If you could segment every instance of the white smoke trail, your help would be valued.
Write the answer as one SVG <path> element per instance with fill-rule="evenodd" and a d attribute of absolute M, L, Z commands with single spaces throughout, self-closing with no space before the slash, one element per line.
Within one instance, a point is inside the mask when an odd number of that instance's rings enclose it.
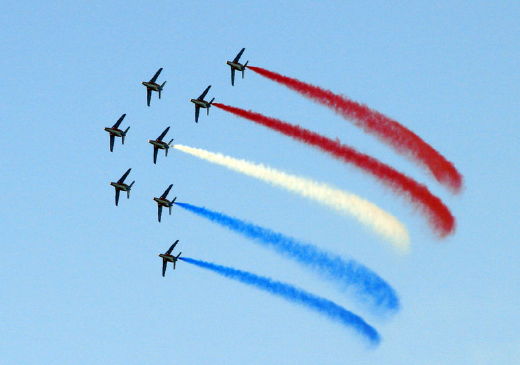
<path fill-rule="evenodd" d="M 405 227 L 399 220 L 372 203 L 355 195 L 319 182 L 293 175 L 259 164 L 255 164 L 245 160 L 237 159 L 217 153 L 213 153 L 202 149 L 176 144 L 173 148 L 197 157 L 223 166 L 235 171 L 245 174 L 281 187 L 328 206 L 342 213 L 355 217 L 358 221 L 367 226 L 390 242 L 396 248 L 403 252 L 409 251 L 409 236 Z"/>

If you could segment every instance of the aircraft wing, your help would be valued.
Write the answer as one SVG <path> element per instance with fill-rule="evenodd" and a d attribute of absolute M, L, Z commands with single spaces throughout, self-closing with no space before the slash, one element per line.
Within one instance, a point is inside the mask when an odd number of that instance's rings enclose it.
<path fill-rule="evenodd" d="M 113 149 L 115 137 L 114 135 L 110 134 L 110 151 L 113 152 Z"/>
<path fill-rule="evenodd" d="M 153 157 L 153 161 L 155 165 L 156 163 L 156 162 L 158 151 L 158 147 L 154 145 Z"/>
<path fill-rule="evenodd" d="M 166 197 L 170 191 L 173 185 L 174 184 L 170 184 L 169 186 L 164 192 L 161 196 L 160 198 L 162 199 L 166 198 Z"/>
<path fill-rule="evenodd" d="M 195 122 L 198 123 L 199 115 L 200 112 L 200 108 L 197 104 L 195 107 Z"/>
<path fill-rule="evenodd" d="M 165 254 L 168 255 L 172 254 L 171 253 L 174 249 L 177 244 L 178 244 L 179 240 L 176 240 L 168 250 Z"/>
<path fill-rule="evenodd" d="M 160 68 L 150 80 L 149 82 L 151 83 L 155 83 L 157 79 L 163 68 Z"/>
<path fill-rule="evenodd" d="M 123 183 L 126 178 L 127 177 L 131 170 L 131 168 L 129 168 L 125 173 L 118 181 L 118 183 Z"/>
<path fill-rule="evenodd" d="M 235 73 L 235 69 L 233 68 L 231 68 L 231 81 L 233 87 L 234 85 Z"/>
<path fill-rule="evenodd" d="M 158 141 L 162 141 L 162 139 L 167 133 L 169 131 L 170 127 L 168 126 L 159 136 L 157 139 Z"/>
<path fill-rule="evenodd" d="M 158 221 L 161 222 L 162 210 L 162 206 L 160 205 L 158 205 Z"/>
<path fill-rule="evenodd" d="M 208 92 L 211 87 L 211 86 L 210 84 L 198 98 L 198 100 L 204 100 L 204 98 Z"/>
<path fill-rule="evenodd" d="M 165 274 L 167 266 L 167 261 L 163 259 L 162 274 L 163 278 L 165 275 Z"/>
<path fill-rule="evenodd" d="M 147 88 L 147 106 L 150 106 L 151 96 L 152 90 Z"/>
<path fill-rule="evenodd" d="M 237 63 L 239 60 L 245 49 L 246 48 L 242 48 L 240 52 L 237 55 L 233 61 L 233 63 Z"/>
<path fill-rule="evenodd" d="M 116 188 L 115 193 L 115 205 L 118 206 L 118 203 L 120 194 L 120 190 Z"/>
<path fill-rule="evenodd" d="M 125 118 L 126 114 L 123 114 L 113 126 L 112 128 L 117 129 L 123 120 Z"/>

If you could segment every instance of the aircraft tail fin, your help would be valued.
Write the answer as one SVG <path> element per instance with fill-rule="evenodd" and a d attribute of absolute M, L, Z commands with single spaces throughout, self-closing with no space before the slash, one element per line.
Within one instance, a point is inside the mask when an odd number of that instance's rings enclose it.
<path fill-rule="evenodd" d="M 165 81 L 160 85 L 159 90 L 159 100 L 161 97 L 161 93 L 163 89 L 165 84 L 166 84 L 166 81 Z"/>
<path fill-rule="evenodd" d="M 246 63 L 245 63 L 243 68 L 241 72 L 242 72 L 242 79 L 244 79 L 245 70 L 247 66 L 248 62 L 247 60 Z"/>
<path fill-rule="evenodd" d="M 130 197 L 130 192 L 132 187 L 135 182 L 136 181 L 131 181 L 133 182 L 129 185 L 129 189 L 127 191 L 127 199 L 131 198 Z"/>
<path fill-rule="evenodd" d="M 179 258 L 181 256 L 182 252 L 178 252 L 180 253 L 176 256 L 174 261 L 173 262 L 173 268 L 175 271 L 176 266 L 176 262 Z"/>
<path fill-rule="evenodd" d="M 122 144 L 124 144 L 126 135 L 128 131 L 130 128 L 130 126 L 126 128 L 126 129 L 122 134 Z"/>
<path fill-rule="evenodd" d="M 170 216 L 172 212 L 172 208 L 175 203 L 175 202 L 177 198 L 176 196 L 170 203 L 168 209 L 169 207 L 169 214 Z"/>
<path fill-rule="evenodd" d="M 212 105 L 212 104 L 215 99 L 216 98 L 212 98 L 210 102 L 209 103 L 207 110 L 206 108 L 207 112 L 207 115 L 209 115 L 209 110 Z"/>

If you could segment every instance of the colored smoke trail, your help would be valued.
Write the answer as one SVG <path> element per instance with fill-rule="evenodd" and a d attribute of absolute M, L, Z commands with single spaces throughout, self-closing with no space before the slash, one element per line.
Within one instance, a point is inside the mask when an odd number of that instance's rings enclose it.
<path fill-rule="evenodd" d="M 217 153 L 213 153 L 205 150 L 176 144 L 172 147 L 176 149 L 213 163 L 221 165 L 235 171 L 271 183 L 332 208 L 340 212 L 354 217 L 363 224 L 369 227 L 402 251 L 407 251 L 409 247 L 409 236 L 407 230 L 400 221 L 374 204 L 355 195 L 312 180 L 293 175 L 259 164 L 255 164 L 245 160 L 237 159 Z"/>
<path fill-rule="evenodd" d="M 245 221 L 205 208 L 178 202 L 177 205 L 191 212 L 238 233 L 274 250 L 281 254 L 294 260 L 303 265 L 312 269 L 326 278 L 340 285 L 340 289 L 354 288 L 357 295 L 365 302 L 378 309 L 395 311 L 399 309 L 399 300 L 393 288 L 375 273 L 363 265 L 353 260 L 346 260 L 337 255 L 323 251 L 313 245 L 301 242 L 295 239 Z"/>
<path fill-rule="evenodd" d="M 391 167 L 368 155 L 359 152 L 353 148 L 309 130 L 287 123 L 275 118 L 265 116 L 259 113 L 254 112 L 218 103 L 214 103 L 213 105 L 235 115 L 262 125 L 310 145 L 318 148 L 347 163 L 354 165 L 388 186 L 394 191 L 404 196 L 421 209 L 427 216 L 431 227 L 439 236 L 443 237 L 453 232 L 455 225 L 455 218 L 443 202 L 429 191 L 427 187 Z"/>
<path fill-rule="evenodd" d="M 347 327 L 355 329 L 358 333 L 362 335 L 374 345 L 378 345 L 381 339 L 377 331 L 360 317 L 331 301 L 299 289 L 291 285 L 247 272 L 215 264 L 186 257 L 180 257 L 179 260 L 210 270 L 220 275 L 243 283 L 257 288 L 278 296 L 292 302 L 298 303 L 316 311 L 335 321 L 340 323 Z"/>
<path fill-rule="evenodd" d="M 456 193 L 461 191 L 463 177 L 455 166 L 431 146 L 413 132 L 396 121 L 364 105 L 349 99 L 346 97 L 307 83 L 258 67 L 248 66 L 248 68 L 267 78 L 283 85 L 315 101 L 332 109 L 346 119 L 353 120 L 355 125 L 362 128 L 366 132 L 376 135 L 379 139 L 391 145 L 399 152 L 411 157 L 430 172 L 438 182 L 446 186 Z"/>

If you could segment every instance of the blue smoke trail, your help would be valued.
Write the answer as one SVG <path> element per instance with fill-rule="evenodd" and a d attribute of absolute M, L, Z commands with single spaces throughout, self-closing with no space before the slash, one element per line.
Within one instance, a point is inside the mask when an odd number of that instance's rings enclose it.
<path fill-rule="evenodd" d="M 239 281 L 245 284 L 253 286 L 284 298 L 289 301 L 301 304 L 311 309 L 313 309 L 334 320 L 348 327 L 352 327 L 370 341 L 371 344 L 378 345 L 381 339 L 379 334 L 373 327 L 368 324 L 360 317 L 331 301 L 311 294 L 286 283 L 276 281 L 247 272 L 215 264 L 186 257 L 181 257 L 178 259 L 212 271 L 225 277 Z"/>
<path fill-rule="evenodd" d="M 342 290 L 352 286 L 356 293 L 362 300 L 367 302 L 376 308 L 393 311 L 397 311 L 400 305 L 399 300 L 393 288 L 375 273 L 361 264 L 353 260 L 346 260 L 339 256 L 321 250 L 313 245 L 300 242 L 295 239 L 256 225 L 204 208 L 185 203 L 175 203 L 185 209 L 210 220 L 267 246 L 305 266 L 312 268 L 326 278 L 340 284 Z"/>

